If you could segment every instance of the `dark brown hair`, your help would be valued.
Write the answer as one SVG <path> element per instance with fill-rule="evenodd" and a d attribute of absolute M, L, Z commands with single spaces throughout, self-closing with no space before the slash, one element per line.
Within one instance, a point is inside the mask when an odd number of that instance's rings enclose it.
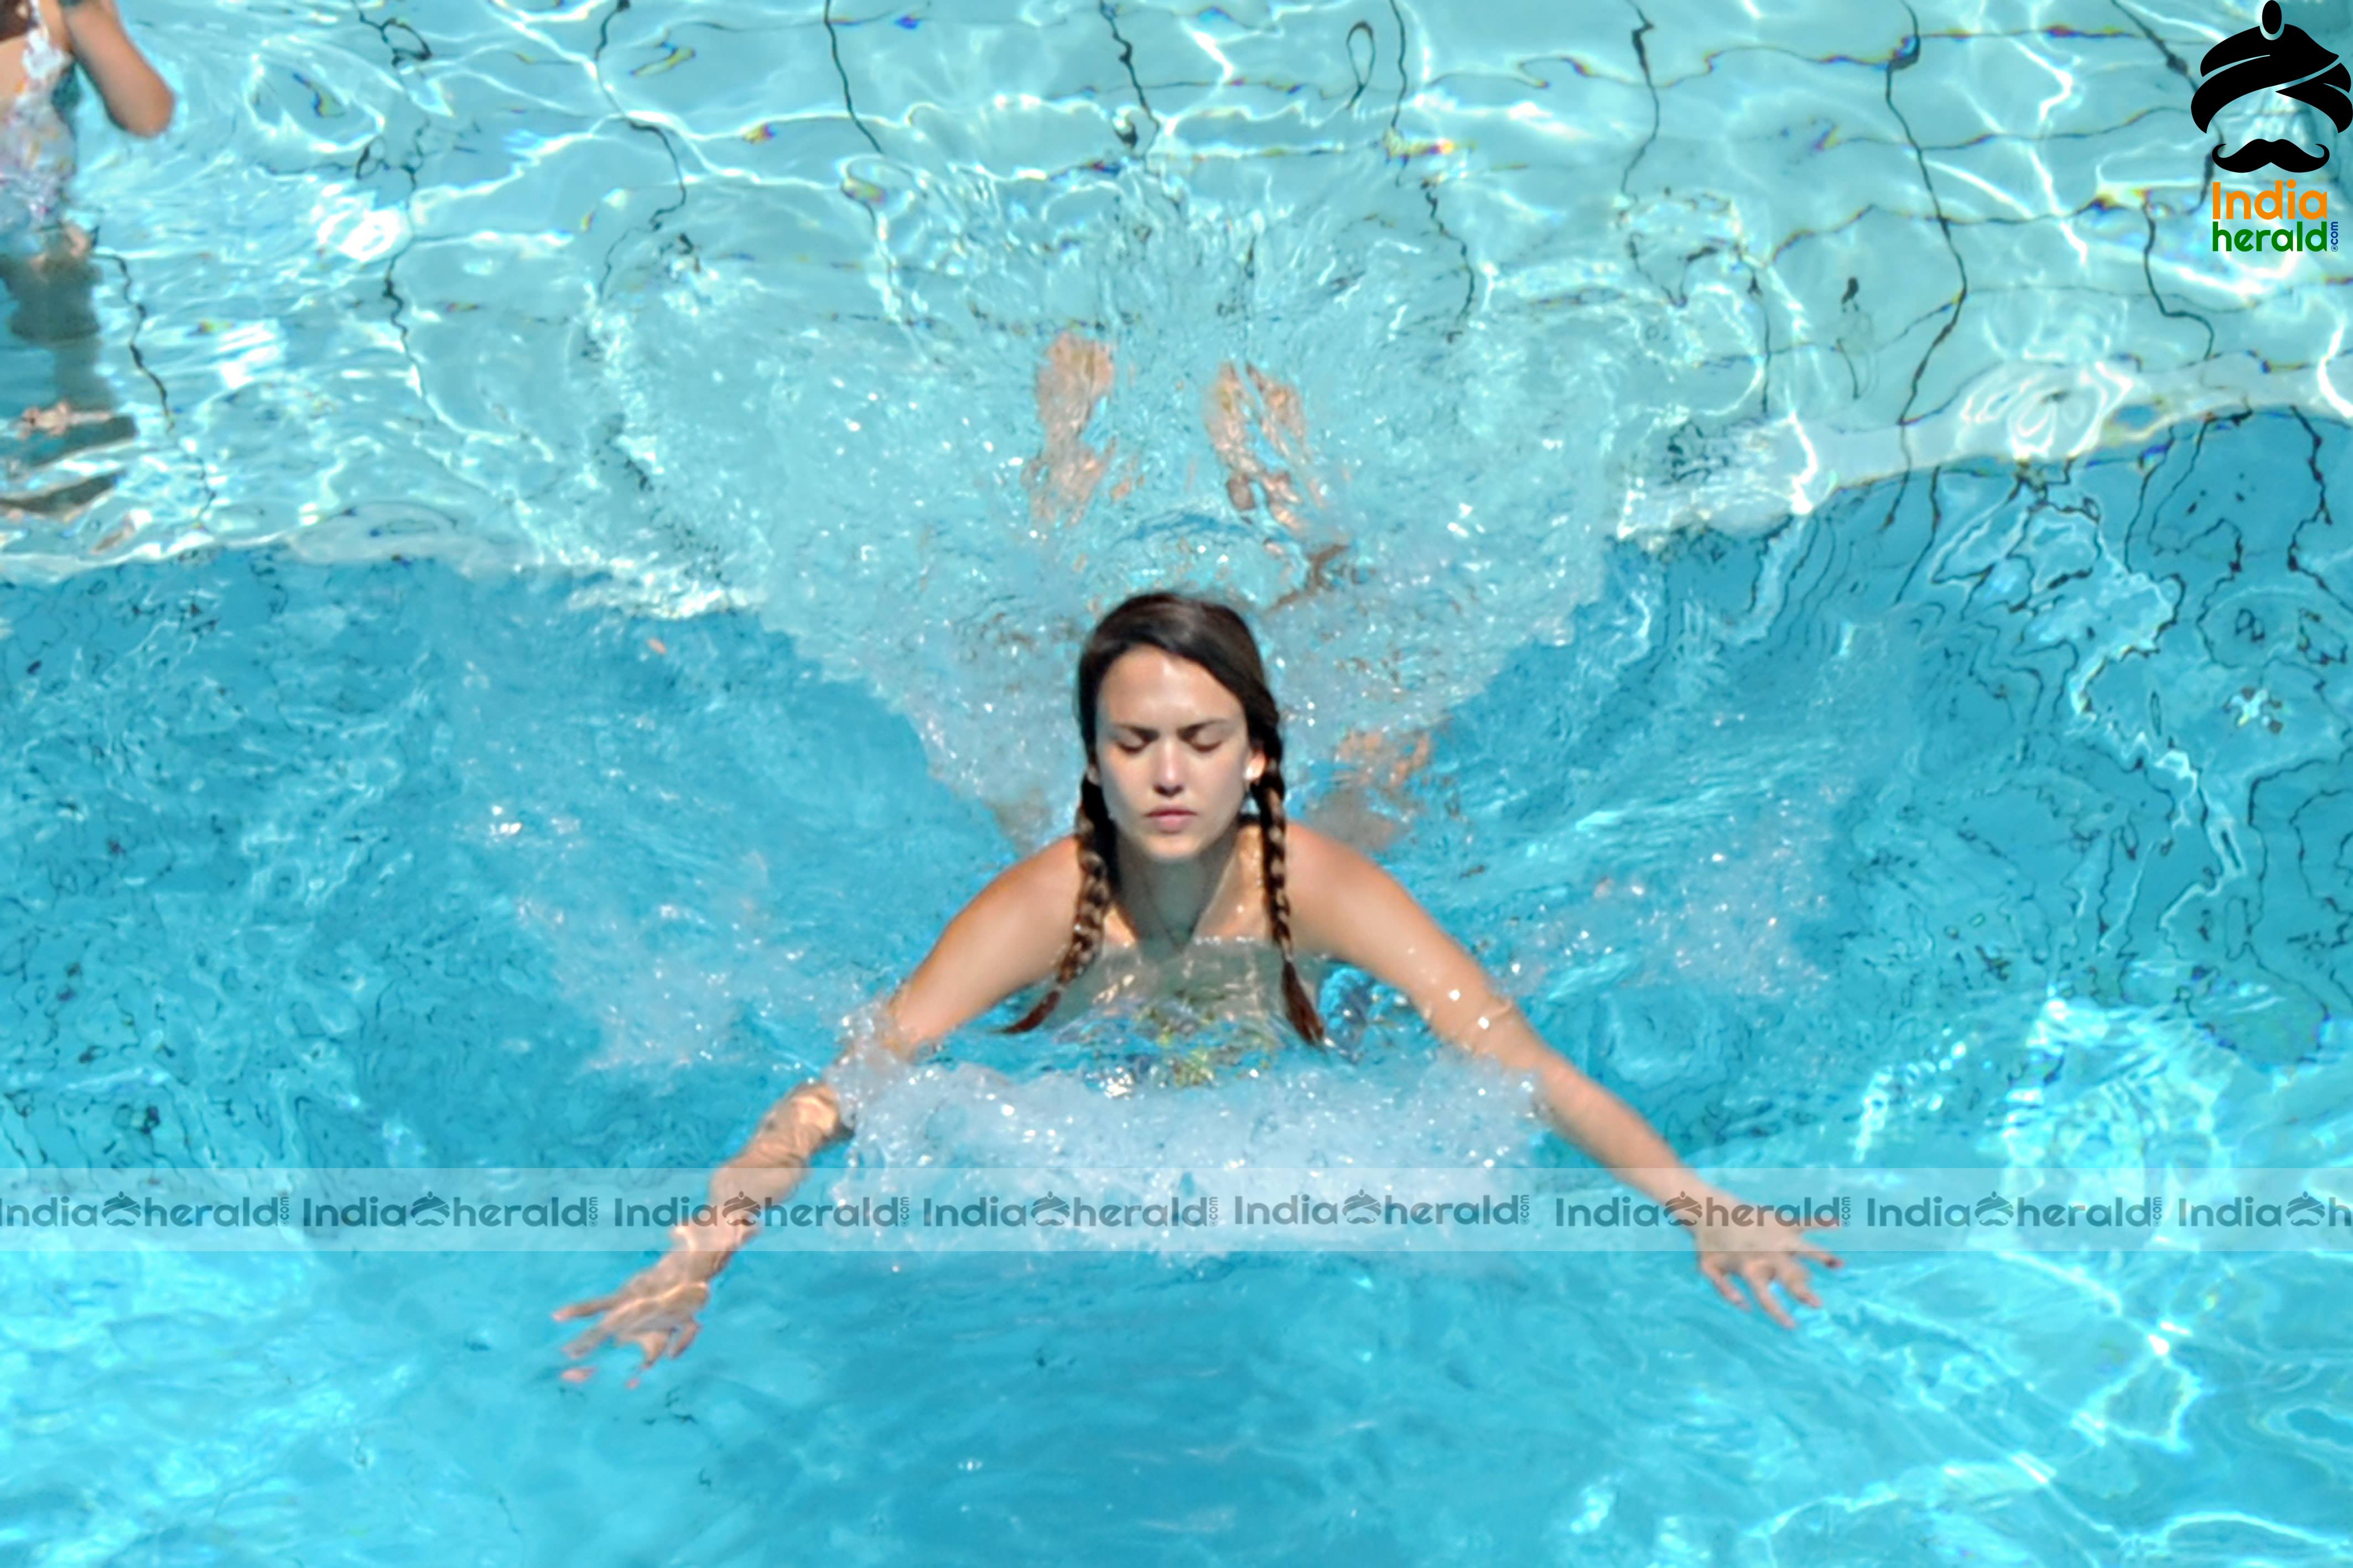
<path fill-rule="evenodd" d="M 1287 1016 L 1299 1034 L 1311 1043 L 1324 1043 L 1324 1025 L 1295 964 L 1287 886 L 1287 828 L 1280 717 L 1255 639 L 1240 615 L 1220 604 L 1169 593 L 1152 593 L 1130 598 L 1104 616 L 1090 636 L 1079 659 L 1076 689 L 1077 716 L 1086 755 L 1092 763 L 1097 743 L 1096 707 L 1101 684 L 1112 665 L 1134 647 L 1150 647 L 1201 667 L 1242 704 L 1249 741 L 1264 756 L 1265 767 L 1251 787 L 1261 827 L 1263 882 L 1271 932 L 1282 956 L 1282 984 Z M 1098 952 L 1114 888 L 1116 832 L 1099 784 L 1082 778 L 1074 827 L 1083 877 L 1067 946 L 1047 993 L 1007 1033 L 1027 1032 L 1040 1026 Z"/>

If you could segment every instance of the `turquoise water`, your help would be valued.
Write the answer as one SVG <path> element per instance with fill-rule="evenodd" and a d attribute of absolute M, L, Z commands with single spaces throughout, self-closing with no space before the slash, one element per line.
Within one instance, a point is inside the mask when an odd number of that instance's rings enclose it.
<path fill-rule="evenodd" d="M 1068 813 L 1068 665 L 1092 614 L 1166 576 L 1253 604 L 1290 717 L 1300 815 L 1389 833 L 1384 860 L 1508 981 L 1539 1029 L 1698 1158 L 1750 1166 L 2341 1166 L 2353 1087 L 2344 668 L 2353 628 L 2338 257 L 2247 268 L 2205 252 L 2184 58 L 2246 16 L 2054 5 L 1830 18 L 1749 6 L 1540 15 L 1378 5 L 1259 9 L 283 7 L 251 24 L 185 5 L 138 13 L 188 119 L 152 153 L 91 134 L 80 193 L 108 265 L 109 366 L 142 439 L 62 464 L 116 480 L 86 516 L 0 523 L 0 980 L 6 1027 L 0 1159 L 16 1167 L 693 1165 L 730 1149 L 985 878 Z M 34 1563 L 2338 1563 L 2353 1454 L 2341 1254 L 1873 1256 L 1792 1336 L 1725 1311 L 1681 1258 L 1633 1255 L 824 1256 L 754 1249 L 727 1276 L 695 1350 L 641 1388 L 564 1384 L 549 1308 L 617 1281 L 627 1257 L 0 1254 L 0 1561 Z M 1398 1005 L 1342 975 L 1325 992 L 1352 1059 L 1291 1059 L 1256 1081 L 1112 1097 L 1001 1041 L 960 1041 L 861 1134 L 861 1162 L 1409 1163 L 1570 1158 L 1441 1060 Z M 1248 356 L 1302 387 L 1329 495 L 1297 539 L 1225 509 L 1198 397 L 1222 358 Z M 1113 344 L 1121 379 L 1089 438 L 1134 457 L 1130 490 L 1063 524 L 1030 513 L 1031 375 L 1052 332 L 1075 322 Z M 1391 791 L 1342 759 L 1351 736 L 1430 733 L 1430 764 Z"/>

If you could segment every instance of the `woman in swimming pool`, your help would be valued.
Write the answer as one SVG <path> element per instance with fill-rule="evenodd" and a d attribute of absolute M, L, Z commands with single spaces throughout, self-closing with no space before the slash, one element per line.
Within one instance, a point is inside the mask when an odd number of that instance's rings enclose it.
<path fill-rule="evenodd" d="M 1406 994 L 1437 1035 L 1533 1079 L 1543 1111 L 1560 1132 L 1654 1200 L 1733 1201 L 1692 1173 L 1640 1115 L 1547 1047 L 1482 969 L 1392 878 L 1357 852 L 1287 817 L 1279 716 L 1251 632 L 1235 611 L 1199 599 L 1156 593 L 1127 600 L 1096 626 L 1079 659 L 1077 715 L 1087 758 L 1075 831 L 1002 873 L 951 921 L 929 954 L 882 1009 L 880 1046 L 903 1060 L 1027 987 L 1044 987 L 1011 1031 L 1030 1030 L 1097 1000 L 1078 989 L 1106 946 L 1124 950 L 1145 973 L 1172 971 L 1191 942 L 1239 939 L 1261 943 L 1267 984 L 1299 1036 L 1320 1045 L 1324 1031 L 1299 963 L 1314 955 L 1355 965 Z M 637 1345 L 647 1367 L 691 1343 L 711 1280 L 752 1234 L 748 1226 L 680 1226 L 671 1252 L 612 1294 L 562 1308 L 556 1319 L 598 1318 L 565 1348 L 577 1359 L 609 1340 Z M 765 1206 L 792 1191 L 818 1152 L 847 1132 L 839 1095 L 822 1077 L 795 1089 L 769 1110 L 749 1144 L 713 1177 L 713 1195 L 742 1194 Z M 1793 1323 L 1772 1287 L 1817 1308 L 1804 1260 L 1840 1263 L 1792 1227 L 1769 1220 L 1739 1228 L 1705 1223 L 1694 1228 L 1701 1268 L 1729 1303 L 1746 1309 L 1741 1282 L 1778 1322 Z"/>
<path fill-rule="evenodd" d="M 127 34 L 114 0 L 0 0 L 0 282 L 16 306 L 9 325 L 18 341 L 47 349 L 54 364 L 56 402 L 25 409 L 16 423 L 20 438 L 52 440 L 45 458 L 132 434 L 131 421 L 114 410 L 111 392 L 97 368 L 99 322 L 91 300 L 98 275 L 87 234 L 58 216 L 76 159 L 75 137 L 61 110 L 69 106 L 76 65 L 95 87 L 111 120 L 133 136 L 153 137 L 168 127 L 175 106 L 174 94 Z M 0 498 L 0 506 L 49 511 L 88 498 L 82 486 L 45 498 Z"/>

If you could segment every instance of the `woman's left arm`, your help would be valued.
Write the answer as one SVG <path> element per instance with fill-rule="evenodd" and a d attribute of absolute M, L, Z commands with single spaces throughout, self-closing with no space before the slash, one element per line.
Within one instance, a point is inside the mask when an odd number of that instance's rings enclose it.
<path fill-rule="evenodd" d="M 1688 1199 L 1699 1215 L 1727 1212 L 1738 1201 L 1698 1177 L 1636 1110 L 1546 1045 L 1472 956 L 1445 932 L 1393 877 L 1365 857 L 1331 838 L 1293 825 L 1290 846 L 1295 931 L 1302 942 L 1356 966 L 1404 993 L 1437 1035 L 1457 1047 L 1478 1053 L 1534 1081 L 1541 1107 L 1555 1129 L 1630 1184 L 1663 1205 Z M 1701 1268 L 1728 1302 L 1744 1309 L 1749 1304 L 1731 1281 L 1738 1276 L 1776 1321 L 1795 1325 L 1768 1287 L 1777 1282 L 1795 1300 L 1818 1308 L 1804 1259 L 1841 1268 L 1841 1260 L 1806 1239 L 1799 1230 L 1767 1217 L 1761 1224 L 1697 1223 L 1693 1227 Z"/>
<path fill-rule="evenodd" d="M 75 60 L 90 76 L 115 124 L 141 138 L 156 136 L 168 127 L 175 107 L 175 96 L 125 31 L 115 0 L 52 0 L 63 20 Z"/>

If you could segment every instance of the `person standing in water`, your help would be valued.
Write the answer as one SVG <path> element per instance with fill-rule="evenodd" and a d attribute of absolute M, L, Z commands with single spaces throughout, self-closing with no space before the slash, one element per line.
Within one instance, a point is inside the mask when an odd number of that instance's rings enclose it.
<path fill-rule="evenodd" d="M 111 392 L 97 370 L 98 323 L 92 302 L 97 271 L 90 258 L 89 236 L 58 216 L 75 164 L 75 140 L 63 114 L 75 94 L 77 64 L 93 84 L 111 121 L 132 135 L 153 138 L 168 127 L 176 103 L 172 90 L 126 33 L 115 0 L 0 0 L 0 279 L 15 306 L 9 326 L 19 342 L 48 350 L 55 366 L 55 401 L 26 407 L 16 421 L 22 439 L 48 444 L 40 459 L 131 434 L 131 423 L 114 409 Z M 48 498 L 14 498 L 17 510 L 58 510 L 30 503 Z"/>
<path fill-rule="evenodd" d="M 1126 949 L 1127 971 L 1174 973 L 1192 943 L 1219 940 L 1249 944 L 1262 957 L 1255 977 L 1304 1041 L 1323 1044 L 1324 1025 L 1299 966 L 1309 956 L 1354 965 L 1405 994 L 1438 1037 L 1532 1080 L 1539 1110 L 1560 1133 L 1656 1202 L 1688 1198 L 1728 1212 L 1736 1200 L 1699 1178 L 1634 1110 L 1547 1047 L 1478 963 L 1374 861 L 1288 817 L 1280 717 L 1253 636 L 1239 613 L 1202 599 L 1158 592 L 1128 599 L 1096 625 L 1078 661 L 1076 714 L 1086 759 L 1074 831 L 1001 873 L 951 921 L 926 958 L 884 1005 L 875 1041 L 852 1044 L 825 1074 L 791 1090 L 766 1113 L 748 1144 L 713 1176 L 712 1205 L 739 1194 L 765 1207 L 792 1192 L 818 1152 L 849 1132 L 842 1096 L 829 1079 L 874 1052 L 907 1061 L 1008 997 L 1042 988 L 1008 1032 L 1029 1031 L 1090 1004 L 1082 984 L 1106 948 Z M 647 1368 L 692 1343 L 712 1280 L 753 1234 L 752 1226 L 721 1221 L 676 1227 L 670 1252 L 613 1293 L 560 1308 L 556 1320 L 597 1319 L 565 1348 L 576 1360 L 607 1342 L 634 1344 Z M 1794 1322 L 1774 1289 L 1815 1308 L 1806 1261 L 1841 1265 L 1795 1228 L 1769 1219 L 1739 1227 L 1702 1223 L 1692 1229 L 1700 1268 L 1729 1303 L 1746 1309 L 1742 1286 L 1784 1327 Z"/>

